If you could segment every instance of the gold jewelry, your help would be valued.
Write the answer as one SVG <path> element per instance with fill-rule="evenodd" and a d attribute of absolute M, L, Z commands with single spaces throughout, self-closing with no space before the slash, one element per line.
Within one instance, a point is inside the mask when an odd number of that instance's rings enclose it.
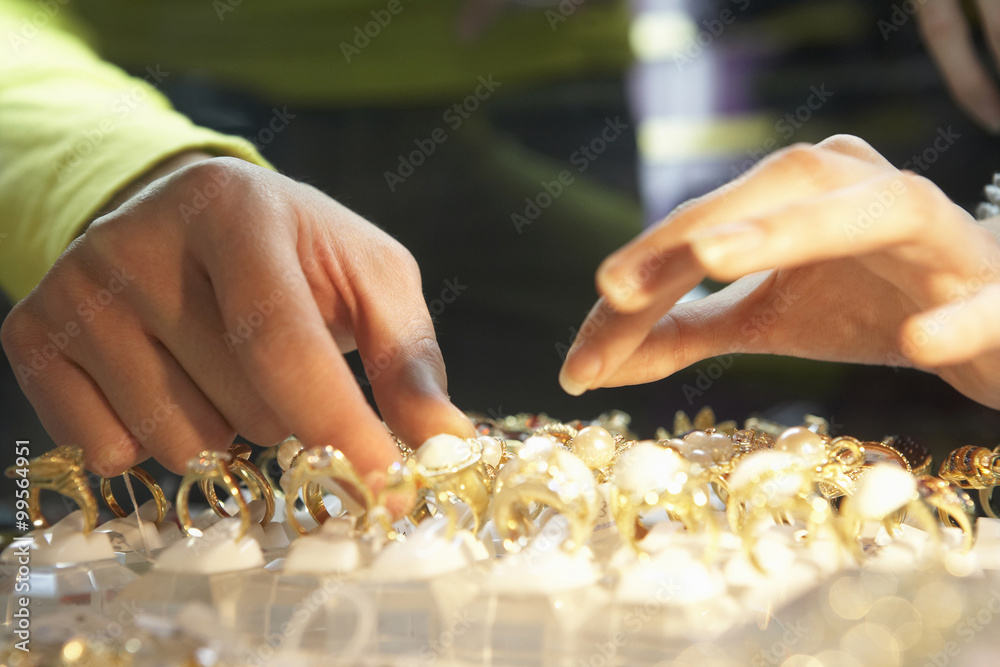
<path fill-rule="evenodd" d="M 455 529 L 458 517 L 452 506 L 456 500 L 470 507 L 473 521 L 473 533 L 477 534 L 487 519 L 491 501 L 491 481 L 482 460 L 483 444 L 476 439 L 464 439 L 445 434 L 427 440 L 414 454 L 423 486 L 429 489 L 429 501 L 447 514 L 449 522 L 449 533 Z M 426 511 L 418 505 L 418 514 Z"/>
<path fill-rule="evenodd" d="M 883 441 L 885 445 L 898 453 L 905 461 L 914 475 L 924 475 L 931 469 L 932 457 L 928 448 L 911 437 L 903 436 L 894 436 Z"/>
<path fill-rule="evenodd" d="M 224 487 L 234 499 L 239 510 L 240 530 L 236 538 L 237 543 L 245 536 L 250 526 L 250 519 L 246 502 L 233 475 L 229 471 L 228 463 L 232 460 L 232 456 L 227 452 L 204 451 L 187 462 L 187 470 L 181 481 L 176 498 L 176 510 L 182 529 L 186 535 L 200 536 L 201 532 L 193 527 L 188 506 L 190 487 L 196 482 L 204 488 L 203 483 L 218 483 Z"/>
<path fill-rule="evenodd" d="M 495 481 L 494 500 L 494 523 L 506 549 L 513 552 L 523 547 L 536 529 L 530 515 L 532 503 L 547 505 L 569 519 L 569 536 L 562 546 L 574 552 L 586 543 L 592 531 L 600 509 L 600 498 L 595 479 L 589 468 L 578 458 L 559 446 L 554 446 L 528 458 L 514 457 L 502 468 Z"/>
<path fill-rule="evenodd" d="M 938 511 L 938 515 L 942 523 L 949 525 L 948 519 L 952 520 L 963 532 L 963 552 L 968 553 L 973 548 L 976 537 L 976 526 L 975 507 L 970 497 L 959 487 L 945 480 L 927 475 L 917 476 L 917 488 L 922 500 Z"/>
<path fill-rule="evenodd" d="M 547 437 L 553 440 L 557 444 L 564 447 L 568 447 L 568 444 L 578 435 L 578 430 L 566 424 L 557 422 L 547 424 L 537 429 L 532 433 L 532 437 L 537 436 Z"/>
<path fill-rule="evenodd" d="M 301 488 L 306 509 L 317 523 L 321 526 L 330 516 L 323 501 L 323 487 L 316 480 L 342 481 L 350 484 L 363 499 L 366 511 L 371 510 L 375 505 L 371 492 L 354 468 L 342 452 L 331 445 L 317 448 L 300 450 L 293 458 L 287 473 L 290 480 L 286 497 L 286 512 L 288 523 L 302 536 L 308 532 L 297 519 L 294 512 L 294 502 Z"/>
<path fill-rule="evenodd" d="M 138 466 L 133 466 L 121 476 L 131 475 L 143 484 L 152 494 L 157 510 L 156 523 L 162 522 L 165 517 L 168 507 L 166 498 L 161 488 L 149 473 Z M 124 518 L 128 515 L 121 507 L 114 496 L 110 478 L 101 477 L 100 492 L 108 508 L 119 518 Z"/>
<path fill-rule="evenodd" d="M 280 498 L 284 498 L 284 492 L 271 476 L 269 470 L 272 461 L 277 460 L 279 446 L 265 447 L 257 457 L 255 464 L 263 478 L 271 488 L 275 497 Z"/>
<path fill-rule="evenodd" d="M 253 500 L 263 500 L 265 504 L 265 511 L 259 522 L 262 526 L 270 522 L 273 517 L 275 509 L 275 502 L 273 490 L 262 474 L 259 468 L 248 460 L 252 452 L 250 445 L 242 443 L 235 443 L 229 447 L 228 453 L 231 458 L 227 469 L 246 484 Z M 208 480 L 202 480 L 199 485 L 212 510 L 221 518 L 230 518 L 230 515 L 218 498 L 213 483 Z"/>
<path fill-rule="evenodd" d="M 29 487 L 27 500 L 29 517 L 35 529 L 44 529 L 50 525 L 42 513 L 40 505 L 40 491 L 45 490 L 52 490 L 73 500 L 81 509 L 84 520 L 84 533 L 91 533 L 96 526 L 98 514 L 97 503 L 88 485 L 83 464 L 83 450 L 75 446 L 60 446 L 29 461 L 28 470 Z M 6 470 L 6 476 L 14 478 L 19 468 L 13 466 Z"/>
<path fill-rule="evenodd" d="M 717 546 L 718 528 L 710 513 L 708 487 L 705 481 L 693 471 L 692 465 L 675 450 L 649 441 L 636 443 L 615 465 L 610 495 L 611 511 L 622 538 L 640 554 L 646 553 L 638 544 L 646 532 L 640 521 L 642 514 L 656 508 L 663 508 L 670 517 L 681 522 L 689 532 L 708 530 L 711 539 L 709 557 Z"/>

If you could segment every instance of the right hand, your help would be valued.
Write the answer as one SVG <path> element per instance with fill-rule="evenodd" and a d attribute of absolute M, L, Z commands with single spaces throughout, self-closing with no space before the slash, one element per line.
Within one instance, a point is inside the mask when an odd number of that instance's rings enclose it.
<path fill-rule="evenodd" d="M 473 426 L 448 399 L 444 364 L 421 290 L 419 269 L 409 252 L 385 233 L 314 188 L 234 158 L 214 158 L 197 162 L 158 180 L 96 222 L 68 248 L 32 293 L 15 306 L 1 328 L 3 345 L 23 390 L 56 443 L 82 445 L 88 468 L 103 476 L 117 475 L 151 455 L 174 472 L 182 472 L 188 459 L 205 449 L 224 450 L 238 433 L 260 445 L 274 445 L 293 432 L 308 446 L 332 444 L 344 452 L 374 489 L 383 471 L 400 456 L 378 416 L 369 406 L 342 354 L 358 348 L 385 422 L 402 440 L 415 446 L 439 432 L 473 436 Z"/>
<path fill-rule="evenodd" d="M 813 146 L 797 145 L 774 152 L 737 180 L 680 207 L 603 262 L 596 275 L 600 299 L 582 326 L 559 377 L 568 393 L 658 380 L 705 358 L 732 353 L 778 354 L 818 360 L 919 367 L 934 372 L 969 398 L 1000 410 L 1000 246 L 995 223 L 978 223 L 931 182 L 910 172 L 897 170 L 871 146 L 856 137 L 840 135 Z M 732 284 L 703 299 L 677 304 L 679 299 L 706 276 Z"/>

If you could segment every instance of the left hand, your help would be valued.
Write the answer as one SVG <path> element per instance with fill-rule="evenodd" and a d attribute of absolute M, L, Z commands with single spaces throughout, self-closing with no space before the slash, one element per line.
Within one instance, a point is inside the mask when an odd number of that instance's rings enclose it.
<path fill-rule="evenodd" d="M 596 274 L 600 298 L 583 325 L 559 376 L 566 391 L 577 395 L 588 389 L 654 381 L 708 357 L 735 352 L 779 354 L 822 360 L 923 367 L 932 370 L 964 394 L 995 409 L 1000 406 L 1000 246 L 986 224 L 979 224 L 925 178 L 895 169 L 870 146 L 856 137 L 835 136 L 815 146 L 798 145 L 773 153 L 740 179 L 683 206 L 604 261 Z M 676 305 L 676 301 L 706 276 L 735 283 L 705 299 Z"/>

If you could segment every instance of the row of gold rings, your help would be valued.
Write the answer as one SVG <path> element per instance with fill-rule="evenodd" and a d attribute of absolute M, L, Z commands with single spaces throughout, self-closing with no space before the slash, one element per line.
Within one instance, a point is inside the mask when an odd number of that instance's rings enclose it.
<path fill-rule="evenodd" d="M 49 523 L 42 513 L 40 505 L 40 491 L 51 490 L 71 499 L 80 507 L 84 521 L 84 533 L 90 533 L 96 527 L 98 515 L 97 503 L 89 487 L 83 465 L 83 450 L 75 446 L 60 446 L 29 461 L 27 474 L 29 482 L 27 505 L 28 514 L 35 529 L 43 529 L 49 527 Z M 12 478 L 18 474 L 18 468 L 13 466 L 6 470 L 6 475 Z"/>
<path fill-rule="evenodd" d="M 951 482 L 964 489 L 979 489 L 980 503 L 985 514 L 991 518 L 1000 518 L 990 502 L 990 498 L 994 489 L 1000 482 L 1000 446 L 992 450 L 982 447 L 964 446 L 952 451 L 941 465 L 939 472 L 940 477 Z"/>
<path fill-rule="evenodd" d="M 166 515 L 168 505 L 165 495 L 160 487 L 150 474 L 138 466 L 133 466 L 121 476 L 131 475 L 141 482 L 152 494 L 157 510 L 156 523 L 162 522 Z M 100 492 L 108 508 L 119 518 L 124 518 L 128 515 L 119 504 L 114 496 L 110 478 L 101 477 Z"/>

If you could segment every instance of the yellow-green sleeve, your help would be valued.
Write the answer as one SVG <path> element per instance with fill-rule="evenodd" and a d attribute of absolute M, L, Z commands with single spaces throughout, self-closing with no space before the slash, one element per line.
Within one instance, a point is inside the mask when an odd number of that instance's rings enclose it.
<path fill-rule="evenodd" d="M 219 155 L 228 155 L 267 165 L 250 142 L 198 127 L 174 110 L 155 86 L 165 74 L 150 66 L 146 79 L 131 77 L 116 67 L 101 61 L 78 35 L 69 30 L 64 15 L 68 3 L 52 0 L 38 3 L 25 0 L 0 0 L 0 286 L 12 300 L 21 299 L 35 286 L 85 224 L 110 201 L 114 194 L 158 163 L 178 153 L 196 149 Z"/>

